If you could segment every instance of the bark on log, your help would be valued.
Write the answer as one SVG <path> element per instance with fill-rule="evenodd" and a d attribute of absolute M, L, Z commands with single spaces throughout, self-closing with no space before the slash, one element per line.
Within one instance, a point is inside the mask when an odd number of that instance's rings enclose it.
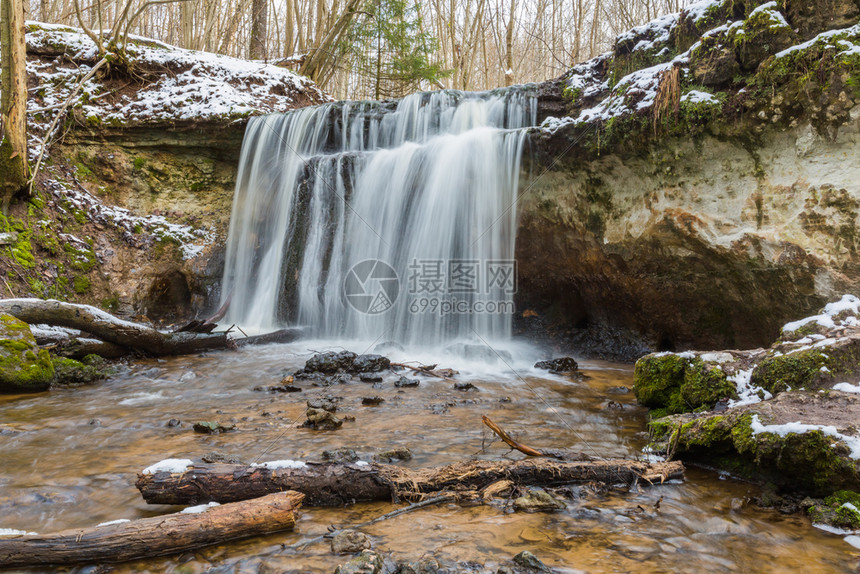
<path fill-rule="evenodd" d="M 466 491 L 479 490 L 499 480 L 510 480 L 516 484 L 549 486 L 582 482 L 631 483 L 638 478 L 653 483 L 683 477 L 683 465 L 678 461 L 655 463 L 628 460 L 567 462 L 544 459 L 530 459 L 519 461 L 469 461 L 436 468 L 415 470 L 387 464 L 364 465 L 329 463 L 307 463 L 304 467 L 270 469 L 263 466 L 254 467 L 224 464 L 195 464 L 184 473 L 158 472 L 154 474 L 139 474 L 136 484 L 146 502 L 156 504 L 195 504 L 212 501 L 229 502 L 247 499 L 287 489 L 296 490 L 306 495 L 305 506 L 338 506 L 358 501 L 417 500 L 442 491 Z"/>
<path fill-rule="evenodd" d="M 0 299 L 0 313 L 7 313 L 29 324 L 46 324 L 77 329 L 91 334 L 105 341 L 158 356 L 187 354 L 207 350 L 228 348 L 232 345 L 226 333 L 203 334 L 187 333 L 163 333 L 149 326 L 122 320 L 92 306 L 67 303 L 54 300 L 28 299 Z"/>
<path fill-rule="evenodd" d="M 91 563 L 112 563 L 173 554 L 231 540 L 275 532 L 292 528 L 295 523 L 295 512 L 300 506 L 304 496 L 299 492 L 290 491 L 276 493 L 249 501 L 212 507 L 202 512 L 186 514 L 178 513 L 89 528 L 67 530 L 51 534 L 0 538 L 0 567 L 22 567 L 53 564 Z"/>

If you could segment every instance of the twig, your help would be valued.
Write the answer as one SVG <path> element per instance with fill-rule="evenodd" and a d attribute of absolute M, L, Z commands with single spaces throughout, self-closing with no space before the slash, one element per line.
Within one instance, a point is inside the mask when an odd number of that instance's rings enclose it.
<path fill-rule="evenodd" d="M 509 436 L 507 432 L 500 427 L 486 416 L 482 416 L 483 423 L 493 431 L 504 442 L 510 447 L 523 453 L 529 456 L 542 457 L 555 457 L 552 455 L 519 443 Z"/>
<path fill-rule="evenodd" d="M 371 520 L 348 528 L 335 529 L 325 534 L 291 547 L 283 547 L 284 549 L 289 548 L 300 549 L 325 539 L 334 537 L 337 533 L 349 529 L 356 529 L 364 527 L 392 518 L 429 506 L 435 505 L 455 500 L 454 495 L 441 495 L 423 501 L 411 504 L 407 506 L 382 515 Z"/>
<path fill-rule="evenodd" d="M 391 363 L 390 365 L 393 367 L 400 367 L 412 370 L 414 372 L 426 374 L 451 382 L 457 382 L 453 379 L 445 376 L 437 372 L 432 369 L 425 366 L 417 367 L 402 363 Z"/>

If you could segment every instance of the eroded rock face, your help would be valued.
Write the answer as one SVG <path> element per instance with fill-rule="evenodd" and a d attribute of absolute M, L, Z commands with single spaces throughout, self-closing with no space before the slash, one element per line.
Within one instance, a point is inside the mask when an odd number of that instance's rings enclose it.
<path fill-rule="evenodd" d="M 657 145 L 580 161 L 564 160 L 563 165 L 531 181 L 518 206 L 520 219 L 516 250 L 519 278 L 518 309 L 534 310 L 559 335 L 601 325 L 637 333 L 652 350 L 748 348 L 769 344 L 787 320 L 816 310 L 829 298 L 860 289 L 860 264 L 855 224 L 860 213 L 860 164 L 850 158 L 860 157 L 860 105 L 851 110 L 851 122 L 840 127 L 833 139 L 823 136 L 809 124 L 763 133 L 761 143 L 750 149 L 744 141 L 707 136 L 698 141 L 669 138 Z M 557 144 L 547 143 L 544 151 L 550 154 Z"/>
<path fill-rule="evenodd" d="M 54 366 L 47 351 L 38 348 L 34 337 L 28 325 L 12 316 L 7 314 L 0 314 L 0 392 L 11 393 L 17 393 L 36 392 L 46 390 L 54 379 Z"/>

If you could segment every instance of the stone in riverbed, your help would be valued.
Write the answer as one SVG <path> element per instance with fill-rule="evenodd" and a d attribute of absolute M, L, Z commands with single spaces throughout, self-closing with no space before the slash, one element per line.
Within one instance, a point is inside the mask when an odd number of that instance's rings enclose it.
<path fill-rule="evenodd" d="M 532 571 L 543 572 L 551 572 L 551 570 L 531 552 L 524 550 L 512 559 L 515 564 L 527 568 Z"/>
<path fill-rule="evenodd" d="M 60 385 L 76 386 L 90 383 L 104 378 L 109 374 L 104 367 L 105 363 L 104 359 L 96 355 L 88 355 L 80 361 L 63 357 L 53 357 L 52 359 L 54 366 L 55 374 L 54 383 Z"/>
<path fill-rule="evenodd" d="M 337 532 L 332 539 L 331 544 L 332 553 L 341 554 L 354 554 L 371 548 L 371 542 L 369 537 L 362 532 L 350 529 Z"/>
<path fill-rule="evenodd" d="M 377 406 L 386 400 L 383 397 L 375 396 L 373 397 L 362 397 L 362 406 Z"/>
<path fill-rule="evenodd" d="M 348 562 L 335 568 L 334 574 L 377 574 L 382 571 L 384 562 L 382 556 L 370 550 L 363 550 L 360 555 L 352 559 Z"/>
<path fill-rule="evenodd" d="M 359 456 L 354 449 L 343 447 L 339 448 L 322 451 L 322 456 L 323 460 L 333 462 L 342 463 L 353 462 L 359 460 Z"/>
<path fill-rule="evenodd" d="M 219 434 L 229 432 L 236 430 L 235 424 L 224 424 L 214 421 L 201 421 L 193 423 L 193 428 L 194 432 L 204 434 Z"/>
<path fill-rule="evenodd" d="M 577 361 L 570 357 L 562 357 L 555 359 L 540 361 L 535 364 L 534 368 L 546 370 L 550 371 L 552 373 L 565 373 L 577 371 L 578 367 Z"/>
<path fill-rule="evenodd" d="M 439 572 L 440 568 L 438 561 L 430 557 L 424 557 L 417 561 L 401 564 L 395 574 L 436 574 Z"/>
<path fill-rule="evenodd" d="M 38 349 L 34 336 L 27 324 L 8 314 L 0 314 L 0 392 L 12 393 L 37 392 L 47 390 L 54 379 L 55 373 L 54 366 L 47 351 Z"/>
<path fill-rule="evenodd" d="M 418 379 L 410 379 L 404 376 L 402 376 L 394 383 L 395 387 L 402 388 L 415 387 L 419 386 L 420 382 Z"/>
<path fill-rule="evenodd" d="M 555 498 L 542 488 L 533 487 L 527 489 L 526 494 L 514 500 L 513 504 L 515 511 L 534 512 L 562 510 L 566 508 L 566 504 Z"/>
<path fill-rule="evenodd" d="M 306 412 L 307 419 L 303 424 L 304 427 L 316 430 L 336 430 L 342 426 L 343 421 L 331 412 L 325 410 L 313 408 L 308 408 Z"/>
<path fill-rule="evenodd" d="M 318 372 L 329 374 L 333 374 L 340 370 L 349 370 L 351 366 L 358 356 L 354 353 L 349 351 L 343 351 L 339 352 L 330 352 L 317 354 L 311 357 L 306 363 L 304 369 L 305 373 Z"/>
<path fill-rule="evenodd" d="M 398 447 L 378 453 L 372 456 L 372 460 L 375 462 L 381 462 L 388 463 L 399 460 L 410 460 L 412 457 L 412 453 L 408 448 L 402 447 Z"/>
<path fill-rule="evenodd" d="M 365 354 L 357 356 L 350 366 L 346 369 L 350 372 L 355 373 L 369 373 L 387 370 L 390 368 L 390 360 L 382 355 L 372 354 Z"/>

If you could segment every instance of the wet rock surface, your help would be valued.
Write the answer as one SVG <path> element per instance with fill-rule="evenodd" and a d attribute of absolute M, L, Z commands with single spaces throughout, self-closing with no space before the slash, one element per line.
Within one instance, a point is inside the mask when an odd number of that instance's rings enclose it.
<path fill-rule="evenodd" d="M 566 504 L 553 496 L 548 492 L 541 488 L 533 487 L 525 490 L 522 495 L 513 500 L 513 508 L 518 511 L 529 512 L 542 512 L 562 510 L 566 508 Z"/>
<path fill-rule="evenodd" d="M 194 432 L 202 434 L 220 434 L 230 432 L 236 430 L 236 425 L 231 423 L 225 424 L 214 421 L 200 421 L 193 424 L 193 428 Z"/>
<path fill-rule="evenodd" d="M 368 550 L 363 550 L 360 555 L 352 559 L 346 563 L 336 568 L 333 574 L 377 574 L 383 571 L 384 561 L 383 557 L 375 552 Z"/>
<path fill-rule="evenodd" d="M 331 541 L 331 551 L 337 554 L 355 554 L 371 548 L 371 540 L 367 535 L 359 531 L 348 529 L 337 532 L 333 537 Z"/>
<path fill-rule="evenodd" d="M 572 357 L 563 357 L 562 358 L 540 361 L 535 364 L 534 368 L 547 370 L 553 373 L 559 373 L 559 374 L 572 372 L 578 370 L 578 364 Z"/>

